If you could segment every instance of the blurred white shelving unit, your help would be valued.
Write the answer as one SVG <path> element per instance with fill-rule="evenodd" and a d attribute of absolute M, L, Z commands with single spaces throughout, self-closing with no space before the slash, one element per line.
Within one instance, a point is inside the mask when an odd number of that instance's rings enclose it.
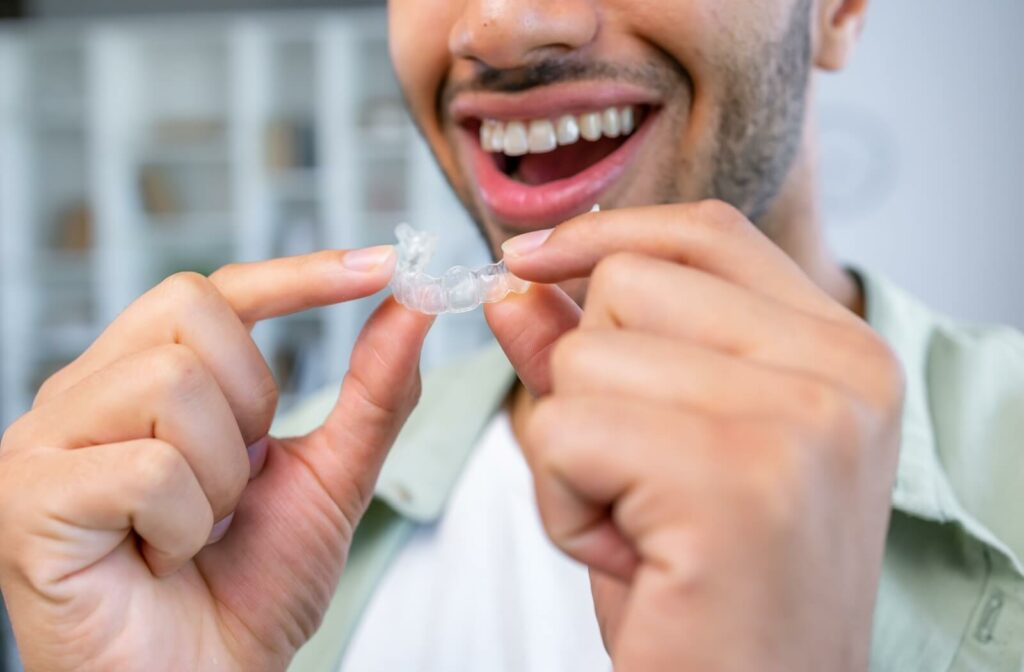
<path fill-rule="evenodd" d="M 209 274 L 222 264 L 391 241 L 393 226 L 402 219 L 446 233 L 446 261 L 477 263 L 486 253 L 407 117 L 388 59 L 383 10 L 343 10 L 216 17 L 132 19 L 54 28 L 31 26 L 0 32 L 0 347 L 0 421 L 4 426 L 27 409 L 40 382 L 83 351 L 124 307 L 166 276 L 185 269 Z M 254 336 L 282 383 L 283 403 L 342 377 L 359 328 L 377 303 L 369 301 L 302 314 L 258 326 Z M 423 364 L 428 367 L 483 342 L 482 319 L 478 315 L 443 321 L 430 340 Z"/>

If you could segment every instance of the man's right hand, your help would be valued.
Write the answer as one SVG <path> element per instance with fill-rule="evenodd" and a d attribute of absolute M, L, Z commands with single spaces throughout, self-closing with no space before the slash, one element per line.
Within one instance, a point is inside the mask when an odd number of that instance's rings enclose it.
<path fill-rule="evenodd" d="M 383 459 L 419 396 L 419 353 L 431 321 L 388 300 L 368 322 L 356 346 L 336 408 L 321 428 L 304 437 L 284 440 L 267 437 L 277 403 L 277 387 L 249 332 L 261 320 L 370 295 L 386 287 L 395 263 L 394 250 L 377 248 L 355 252 L 325 252 L 303 257 L 227 267 L 208 278 L 191 274 L 175 275 L 131 305 L 82 356 L 45 383 L 31 411 L 8 429 L 0 446 L 0 579 L 24 662 L 29 670 L 281 670 L 317 628 L 338 580 L 355 527 L 368 504 Z"/>

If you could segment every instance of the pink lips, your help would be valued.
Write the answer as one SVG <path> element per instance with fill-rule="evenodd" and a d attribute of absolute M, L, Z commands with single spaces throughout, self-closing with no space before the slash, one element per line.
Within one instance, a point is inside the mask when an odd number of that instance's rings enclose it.
<path fill-rule="evenodd" d="M 637 129 L 619 148 L 596 164 L 571 177 L 539 185 L 528 185 L 512 179 L 500 170 L 494 156 L 481 148 L 478 130 L 463 125 L 461 136 L 467 151 L 464 155 L 473 169 L 483 206 L 498 220 L 514 229 L 527 230 L 550 227 L 590 210 L 623 175 L 631 164 L 657 116 L 655 107 Z M 557 117 L 562 114 L 573 114 L 616 106 L 657 104 L 650 93 L 632 86 L 615 84 L 597 86 L 592 83 L 573 83 L 543 88 L 519 94 L 463 94 L 452 105 L 452 116 L 459 124 L 471 119 L 490 119 L 507 120 Z"/>

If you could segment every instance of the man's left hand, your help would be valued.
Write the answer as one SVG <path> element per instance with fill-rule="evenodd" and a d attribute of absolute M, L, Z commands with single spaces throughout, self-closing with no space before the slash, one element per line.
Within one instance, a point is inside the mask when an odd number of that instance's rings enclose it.
<path fill-rule="evenodd" d="M 901 368 L 890 349 L 868 325 L 813 284 L 798 266 L 736 210 L 717 202 L 592 213 L 563 224 L 548 238 L 533 233 L 506 246 L 506 263 L 521 278 L 540 283 L 525 295 L 488 307 L 488 320 L 525 384 L 538 398 L 519 436 L 535 477 L 538 502 L 547 532 L 560 548 L 589 567 L 601 629 L 618 672 L 669 670 L 866 670 L 872 622 L 897 461 L 903 388 Z M 589 277 L 589 290 L 582 314 L 568 296 L 552 284 Z"/>

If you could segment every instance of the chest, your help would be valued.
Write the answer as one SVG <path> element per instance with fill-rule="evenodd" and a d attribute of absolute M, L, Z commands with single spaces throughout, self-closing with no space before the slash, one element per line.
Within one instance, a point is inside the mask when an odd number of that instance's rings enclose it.
<path fill-rule="evenodd" d="M 417 528 L 384 575 L 359 624 L 340 668 L 345 672 L 378 669 L 402 669 L 458 671 L 583 670 L 611 670 L 597 627 L 586 569 L 563 556 L 546 538 L 534 501 L 531 476 L 504 418 L 499 417 L 483 436 L 439 521 Z"/>

